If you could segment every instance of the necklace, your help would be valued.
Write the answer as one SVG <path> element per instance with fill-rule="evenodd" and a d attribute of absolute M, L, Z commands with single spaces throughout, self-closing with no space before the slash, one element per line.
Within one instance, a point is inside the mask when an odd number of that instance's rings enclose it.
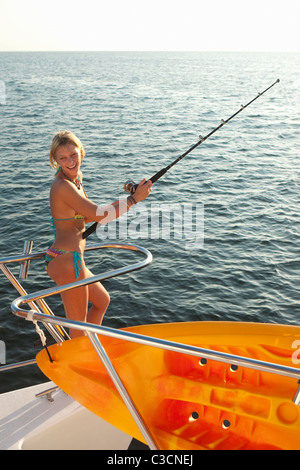
<path fill-rule="evenodd" d="M 61 170 L 65 178 L 75 185 L 78 190 L 82 189 L 81 188 L 81 183 L 78 177 L 75 179 L 77 179 L 77 183 L 76 180 L 73 180 L 66 175 L 62 169 L 61 167 Z"/>

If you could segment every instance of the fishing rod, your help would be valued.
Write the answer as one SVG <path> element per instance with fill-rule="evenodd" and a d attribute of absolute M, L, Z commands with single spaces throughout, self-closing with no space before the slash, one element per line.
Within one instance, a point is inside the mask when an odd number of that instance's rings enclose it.
<path fill-rule="evenodd" d="M 196 148 L 210 137 L 236 116 L 250 105 L 256 100 L 270 89 L 276 84 L 280 82 L 280 79 L 277 79 L 276 81 L 262 92 L 258 93 L 256 97 L 250 101 L 245 105 L 241 105 L 241 108 L 226 120 L 221 119 L 221 124 L 211 131 L 205 137 L 199 136 L 199 140 L 185 152 L 167 166 L 168 167 L 163 168 L 150 178 L 151 182 L 154 183 L 164 175 L 168 171 L 175 165 Z M 130 194 L 134 194 L 138 185 L 132 180 L 127 180 L 124 185 L 124 190 Z M 98 223 L 96 222 L 92 225 L 83 233 L 82 238 L 86 238 L 96 230 Z"/>

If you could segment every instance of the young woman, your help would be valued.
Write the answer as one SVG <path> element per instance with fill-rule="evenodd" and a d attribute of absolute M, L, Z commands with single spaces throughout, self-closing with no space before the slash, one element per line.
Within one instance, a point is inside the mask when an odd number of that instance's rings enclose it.
<path fill-rule="evenodd" d="M 81 142 L 74 134 L 68 131 L 63 131 L 54 136 L 50 151 L 50 165 L 57 170 L 50 192 L 50 204 L 53 223 L 55 231 L 55 240 L 46 253 L 45 260 L 47 272 L 57 285 L 61 285 L 73 282 L 80 279 L 85 279 L 93 275 L 84 263 L 84 255 L 85 241 L 82 237 L 86 222 L 93 222 L 106 223 L 110 220 L 117 218 L 127 211 L 131 206 L 144 199 L 150 194 L 152 187 L 151 181 L 142 180 L 134 195 L 118 201 L 99 210 L 98 206 L 87 198 L 82 183 L 82 173 L 80 169 L 85 152 Z M 109 295 L 101 283 L 97 282 L 90 285 L 70 290 L 61 294 L 67 318 L 79 321 L 85 321 L 97 324 L 101 324 L 110 300 Z M 83 335 L 82 331 L 71 328 L 69 333 L 72 338 Z M 93 304 L 88 311 L 88 302 Z"/>

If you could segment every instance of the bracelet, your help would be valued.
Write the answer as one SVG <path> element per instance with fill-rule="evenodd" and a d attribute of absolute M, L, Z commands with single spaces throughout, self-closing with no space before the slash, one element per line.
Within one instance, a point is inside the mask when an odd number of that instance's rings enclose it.
<path fill-rule="evenodd" d="M 137 203 L 133 196 L 131 195 L 127 197 L 127 201 L 131 203 L 130 204 L 129 207 L 130 207 L 135 204 Z"/>

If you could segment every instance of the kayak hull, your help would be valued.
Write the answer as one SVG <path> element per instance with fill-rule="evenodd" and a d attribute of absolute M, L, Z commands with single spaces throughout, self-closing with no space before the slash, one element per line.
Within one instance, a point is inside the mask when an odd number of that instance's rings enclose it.
<path fill-rule="evenodd" d="M 100 340 L 131 398 L 159 449 L 167 450 L 220 449 L 300 449 L 300 408 L 292 402 L 298 387 L 296 379 L 239 366 L 238 368 L 222 362 L 210 360 L 202 360 L 198 357 L 99 335 Z M 123 329 L 139 334 L 287 366 L 298 368 L 297 348 L 300 344 L 300 327 L 268 324 L 225 322 L 188 322 L 137 326 Z M 86 336 L 47 347 L 54 362 L 51 363 L 45 349 L 36 355 L 37 364 L 46 376 L 77 401 L 97 415 L 138 440 L 146 442 L 123 402 L 91 343 Z"/>

